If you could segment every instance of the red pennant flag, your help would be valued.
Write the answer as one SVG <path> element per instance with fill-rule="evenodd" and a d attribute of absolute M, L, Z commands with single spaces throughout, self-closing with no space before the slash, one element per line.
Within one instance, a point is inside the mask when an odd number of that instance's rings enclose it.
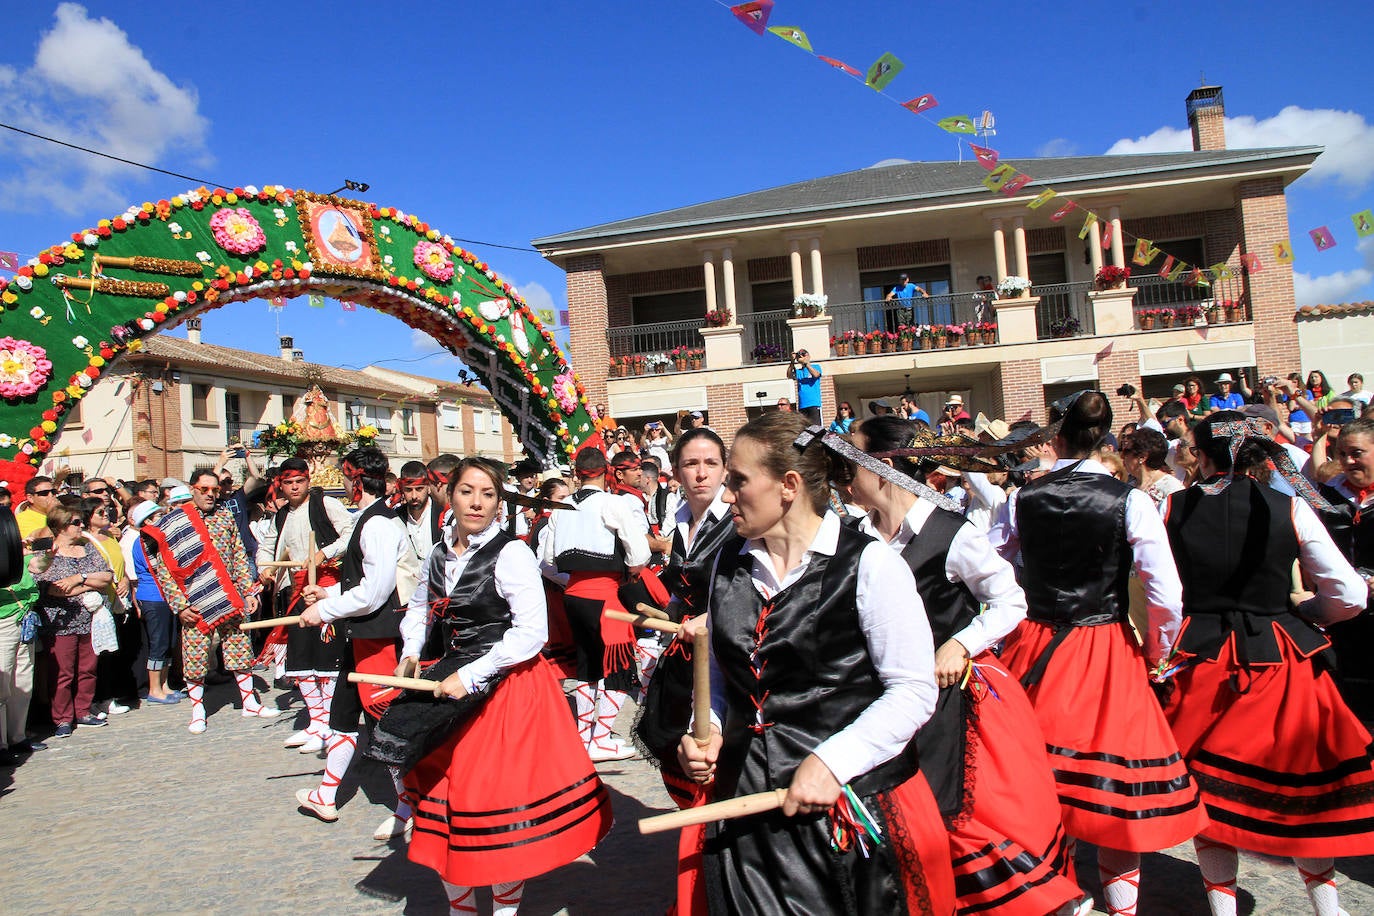
<path fill-rule="evenodd" d="M 938 106 L 938 102 L 932 94 L 923 94 L 904 103 L 902 106 L 916 114 L 918 114 Z"/>
<path fill-rule="evenodd" d="M 855 77 L 862 78 L 862 74 L 856 69 L 836 59 L 822 55 L 817 55 L 818 58 L 833 67 L 841 70 Z"/>
<path fill-rule="evenodd" d="M 1310 230 L 1309 234 L 1318 250 L 1324 251 L 1336 246 L 1336 241 L 1333 235 L 1327 226 L 1323 226 L 1313 230 Z"/>
<path fill-rule="evenodd" d="M 18 269 L 19 264 L 18 253 L 0 251 L 0 269 L 14 271 Z"/>
<path fill-rule="evenodd" d="M 356 312 L 356 304 L 352 302 L 345 301 L 341 303 L 342 310 L 346 312 Z"/>
<path fill-rule="evenodd" d="M 1163 263 L 1157 274 L 1163 278 L 1169 279 L 1175 264 L 1175 258 L 1171 255 L 1166 255 Z"/>
<path fill-rule="evenodd" d="M 1103 250 L 1107 250 L 1111 248 L 1112 244 L 1112 222 L 1102 223 L 1101 240 L 1101 246 Z"/>
<path fill-rule="evenodd" d="M 984 168 L 990 171 L 998 166 L 999 155 L 996 150 L 979 146 L 970 143 L 970 147 L 974 154 L 979 164 Z"/>
<path fill-rule="evenodd" d="M 767 31 L 767 23 L 774 5 L 773 0 L 754 0 L 750 2 L 730 7 L 733 15 L 743 24 L 752 31 L 761 36 Z"/>
<path fill-rule="evenodd" d="M 1033 180 L 1032 177 L 1025 173 L 1018 173 L 1005 183 L 1001 191 L 1002 194 L 1009 196 L 1016 193 L 1022 188 Z"/>
<path fill-rule="evenodd" d="M 93 430 L 88 428 L 83 432 L 81 437 L 84 443 L 88 444 L 92 443 L 95 437 Z"/>
<path fill-rule="evenodd" d="M 1109 342 L 1106 346 L 1095 354 L 1094 359 L 1095 363 L 1099 362 L 1111 354 L 1113 350 L 1113 342 Z"/>
<path fill-rule="evenodd" d="M 1257 253 L 1245 253 L 1241 255 L 1241 262 L 1243 270 L 1250 274 L 1256 274 L 1263 271 L 1262 261 Z"/>
<path fill-rule="evenodd" d="M 1067 200 L 1065 203 L 1052 213 L 1050 217 L 1052 222 L 1060 222 L 1074 210 L 1079 206 L 1073 200 Z"/>

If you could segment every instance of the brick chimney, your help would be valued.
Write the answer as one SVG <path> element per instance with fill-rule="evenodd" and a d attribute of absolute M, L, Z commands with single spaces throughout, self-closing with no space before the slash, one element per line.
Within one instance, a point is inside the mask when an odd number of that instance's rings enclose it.
<path fill-rule="evenodd" d="M 201 334 L 202 320 L 198 317 L 186 319 L 187 339 L 189 343 L 197 345 L 201 344 Z"/>
<path fill-rule="evenodd" d="M 1191 91 L 1186 101 L 1189 124 L 1192 130 L 1194 151 L 1226 149 L 1224 125 L 1224 104 L 1222 86 L 1203 86 Z"/>
<path fill-rule="evenodd" d="M 280 359 L 287 361 L 293 361 L 294 338 L 290 336 L 282 336 L 279 338 L 280 354 Z"/>

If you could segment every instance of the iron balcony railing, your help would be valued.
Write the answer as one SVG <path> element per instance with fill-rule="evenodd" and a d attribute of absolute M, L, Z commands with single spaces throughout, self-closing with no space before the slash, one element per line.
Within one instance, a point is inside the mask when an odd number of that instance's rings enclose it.
<path fill-rule="evenodd" d="M 972 292 L 936 295 L 905 300 L 879 300 L 831 305 L 826 309 L 832 320 L 832 334 L 838 337 L 851 330 L 864 334 L 870 331 L 879 330 L 895 333 L 902 327 L 946 325 L 962 325 L 972 322 L 995 322 L 992 304 L 995 294 L 989 291 Z"/>
<path fill-rule="evenodd" d="M 1136 310 L 1197 306 L 1205 311 L 1214 306 L 1218 308 L 1229 307 L 1235 313 L 1244 314 L 1247 298 L 1243 277 L 1235 277 L 1209 284 L 1190 285 L 1178 280 L 1171 281 L 1157 275 L 1148 274 L 1129 278 L 1128 284 L 1136 290 L 1133 306 Z"/>
<path fill-rule="evenodd" d="M 704 342 L 698 330 L 704 325 L 701 319 L 690 319 L 678 321 L 614 327 L 608 329 L 609 356 L 622 357 L 638 354 L 648 356 L 667 353 L 679 347 L 701 348 Z"/>
<path fill-rule="evenodd" d="M 738 319 L 743 328 L 743 345 L 746 358 L 763 361 L 787 358 L 792 351 L 792 341 L 787 319 L 793 316 L 790 308 L 769 311 L 739 314 Z"/>
<path fill-rule="evenodd" d="M 1091 280 L 1071 283 L 1051 284 L 1034 284 L 1031 295 L 1039 297 L 1040 301 L 1036 308 L 1037 334 L 1038 339 L 1044 339 L 1096 334 L 1092 304 L 1088 294 L 1094 288 Z"/>

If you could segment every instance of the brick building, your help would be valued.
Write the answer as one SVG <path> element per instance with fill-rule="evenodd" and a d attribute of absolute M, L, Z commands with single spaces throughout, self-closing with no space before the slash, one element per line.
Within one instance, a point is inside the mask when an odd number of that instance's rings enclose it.
<path fill-rule="evenodd" d="M 1213 379 L 1221 370 L 1284 374 L 1300 365 L 1291 264 L 1274 262 L 1273 245 L 1288 237 L 1285 188 L 1310 168 L 1322 148 L 1226 149 L 1222 90 L 1204 86 L 1188 95 L 1187 114 L 1194 133 L 1194 152 L 1010 161 L 1036 179 L 1013 197 L 990 194 L 982 182 L 988 173 L 976 162 L 909 163 L 879 166 L 534 239 L 534 246 L 566 271 L 572 356 L 593 402 L 604 402 L 620 421 L 674 420 L 675 409 L 701 409 L 722 433 L 795 391 L 782 363 L 770 358 L 804 347 L 824 365 L 823 414 L 832 417 L 838 400 L 851 402 L 862 416 L 868 400 L 912 392 L 932 416 L 954 392 L 990 416 L 1044 419 L 1047 404 L 1065 392 L 1092 385 L 1110 391 L 1129 381 L 1153 397 L 1192 373 Z M 1131 242 L 1122 237 L 1150 239 L 1164 253 L 1205 268 L 1225 262 L 1236 277 L 1197 287 L 1157 275 L 1164 256 L 1135 273 L 1124 290 L 1094 291 L 1092 278 L 1104 263 L 1128 267 Z M 996 323 L 990 343 L 926 348 L 841 353 L 832 337 L 969 323 Z M 1047 186 L 1103 217 L 1080 241 L 1081 215 L 1054 224 L 1047 211 L 1024 206 Z M 1011 274 L 1032 282 L 1030 296 L 1002 300 L 978 288 L 979 276 L 997 282 Z M 804 291 L 829 297 L 825 316 L 794 319 L 791 304 Z M 932 297 L 907 303 L 882 301 L 903 272 Z M 721 308 L 733 317 L 723 328 L 703 328 L 703 315 Z M 669 361 L 679 347 L 705 351 L 700 363 Z M 1242 254 L 1264 258 L 1261 272 L 1241 271 Z"/>

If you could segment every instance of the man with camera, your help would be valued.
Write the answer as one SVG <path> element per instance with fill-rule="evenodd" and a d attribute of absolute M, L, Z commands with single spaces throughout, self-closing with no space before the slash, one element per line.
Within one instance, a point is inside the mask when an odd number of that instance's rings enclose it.
<path fill-rule="evenodd" d="M 820 380 L 822 375 L 821 367 L 811 362 L 808 350 L 802 349 L 792 353 L 788 376 L 797 383 L 797 410 L 813 425 L 821 425 L 822 421 Z"/>

